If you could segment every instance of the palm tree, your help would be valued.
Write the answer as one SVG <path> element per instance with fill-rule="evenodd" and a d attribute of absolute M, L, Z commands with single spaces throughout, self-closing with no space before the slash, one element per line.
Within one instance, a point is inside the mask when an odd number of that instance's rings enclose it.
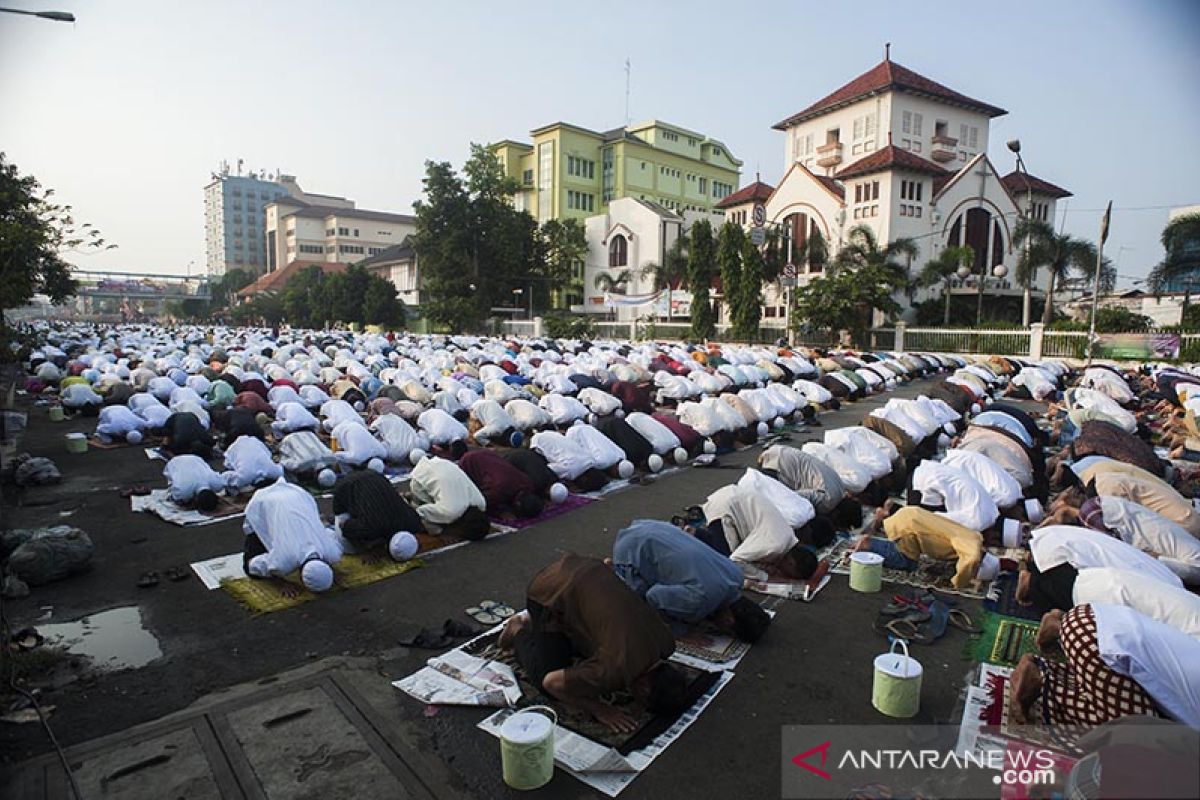
<path fill-rule="evenodd" d="M 920 253 L 915 241 L 908 238 L 897 239 L 881 247 L 873 231 L 867 226 L 860 225 L 852 228 L 848 233 L 846 242 L 830 264 L 832 274 L 842 269 L 858 270 L 864 268 L 875 268 L 894 279 L 894 284 L 897 288 L 908 285 L 909 268 L 908 263 Z M 905 263 L 901 263 L 900 257 L 905 258 Z"/>
<path fill-rule="evenodd" d="M 1191 274 L 1200 268 L 1200 213 L 1189 213 L 1174 218 L 1164 228 L 1161 235 L 1162 246 L 1166 252 L 1163 260 L 1152 269 L 1147 279 L 1148 285 L 1153 293 L 1158 294 L 1173 280 L 1184 279 L 1185 292 L 1184 309 L 1189 305 L 1191 290 L 1194 285 Z"/>
<path fill-rule="evenodd" d="M 1033 284 L 1038 268 L 1045 267 L 1050 271 L 1043 310 L 1042 323 L 1047 326 L 1053 321 L 1053 299 L 1056 286 L 1068 279 L 1074 270 L 1089 276 L 1095 268 L 1097 256 L 1096 248 L 1092 243 L 1067 234 L 1057 233 L 1051 225 L 1043 221 L 1026 218 L 1019 221 L 1013 234 L 1013 246 L 1022 247 L 1028 239 L 1029 246 L 1023 249 L 1017 268 L 1016 281 L 1023 286 Z M 1102 269 L 1102 287 L 1106 283 Z"/>
<path fill-rule="evenodd" d="M 602 272 L 596 275 L 594 279 L 594 285 L 598 290 L 609 293 L 619 294 L 623 294 L 628 284 L 632 278 L 632 272 L 628 269 L 624 269 L 614 276 L 606 272 Z"/>
<path fill-rule="evenodd" d="M 961 267 L 971 268 L 975 260 L 974 250 L 969 246 L 947 246 L 937 258 L 926 262 L 917 280 L 919 286 L 930 287 L 941 282 L 945 302 L 944 313 L 944 325 L 949 328 L 951 315 L 951 300 L 950 281 Z"/>

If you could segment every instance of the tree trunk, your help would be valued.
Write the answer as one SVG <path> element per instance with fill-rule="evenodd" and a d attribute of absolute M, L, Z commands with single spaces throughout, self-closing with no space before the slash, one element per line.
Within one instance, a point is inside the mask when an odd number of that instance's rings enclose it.
<path fill-rule="evenodd" d="M 943 290 L 945 298 L 944 317 L 944 327 L 949 328 L 951 316 L 951 301 L 952 297 L 949 282 L 949 278 L 945 279 Z"/>
<path fill-rule="evenodd" d="M 1056 274 L 1054 270 L 1050 270 L 1049 278 L 1047 286 L 1047 292 L 1044 305 L 1042 321 L 1043 325 L 1048 327 L 1051 323 L 1053 319 L 1053 298 L 1056 280 Z"/>

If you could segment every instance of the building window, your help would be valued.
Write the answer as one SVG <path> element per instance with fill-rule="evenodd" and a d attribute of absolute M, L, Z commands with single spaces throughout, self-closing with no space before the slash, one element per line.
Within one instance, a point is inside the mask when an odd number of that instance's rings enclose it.
<path fill-rule="evenodd" d="M 572 190 L 568 190 L 567 195 L 567 208 L 570 210 L 576 210 L 588 212 L 594 211 L 595 205 L 595 195 L 588 193 L 580 192 Z"/>
<path fill-rule="evenodd" d="M 359 229 L 353 229 L 353 236 L 357 238 L 358 236 L 359 238 Z"/>
<path fill-rule="evenodd" d="M 594 180 L 595 162 L 575 156 L 567 156 L 567 171 L 569 175 L 590 180 Z"/>
<path fill-rule="evenodd" d="M 723 153 L 722 149 L 718 147 L 714 147 L 713 150 L 713 155 L 716 156 L 721 156 Z"/>
<path fill-rule="evenodd" d="M 916 153 L 920 153 L 922 149 L 922 145 L 920 141 L 913 141 L 912 152 Z"/>
<path fill-rule="evenodd" d="M 609 268 L 627 266 L 628 260 L 628 244 L 625 236 L 618 234 L 611 239 L 609 246 Z"/>
<path fill-rule="evenodd" d="M 336 228 L 327 228 L 326 231 L 326 235 L 329 236 L 333 236 L 337 234 Z"/>
<path fill-rule="evenodd" d="M 544 221 L 553 217 L 553 176 L 554 142 L 545 142 L 538 145 L 538 211 L 540 220 Z"/>
<path fill-rule="evenodd" d="M 533 182 L 533 169 L 528 169 L 523 172 L 522 184 L 526 186 L 532 186 Z"/>
<path fill-rule="evenodd" d="M 708 190 L 708 178 L 701 176 L 698 181 L 698 192 L 703 195 L 707 194 Z"/>
<path fill-rule="evenodd" d="M 694 137 L 689 137 L 688 140 L 688 146 L 690 147 L 694 147 L 698 144 L 697 139 L 693 138 Z"/>
<path fill-rule="evenodd" d="M 912 112 L 908 111 L 903 111 L 902 116 L 902 133 L 907 134 L 911 134 L 912 122 Z"/>
<path fill-rule="evenodd" d="M 613 147 L 605 147 L 602 152 L 602 203 L 608 203 L 614 199 L 615 195 L 615 168 Z"/>
<path fill-rule="evenodd" d="M 349 236 L 349 228 L 345 227 L 338 227 L 337 230 L 338 235 L 343 236 Z"/>
<path fill-rule="evenodd" d="M 673 132 L 664 130 L 661 132 L 664 140 L 669 141 L 679 141 L 679 136 Z"/>
<path fill-rule="evenodd" d="M 912 132 L 914 136 L 922 136 L 922 125 L 923 119 L 921 113 L 914 113 L 913 118 L 913 128 Z"/>
<path fill-rule="evenodd" d="M 316 254 L 321 254 L 324 252 L 324 248 L 319 245 L 311 245 L 301 244 L 299 247 L 299 253 Z M 289 247 L 289 252 L 293 252 L 293 248 Z"/>

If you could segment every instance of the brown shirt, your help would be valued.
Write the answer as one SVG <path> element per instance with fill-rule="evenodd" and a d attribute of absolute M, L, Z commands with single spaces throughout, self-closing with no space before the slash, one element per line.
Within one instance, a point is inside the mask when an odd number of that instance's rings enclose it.
<path fill-rule="evenodd" d="M 862 426 L 888 439 L 897 449 L 902 458 L 906 458 L 915 452 L 916 445 L 908 434 L 897 425 L 881 417 L 868 415 L 862 422 Z"/>
<path fill-rule="evenodd" d="M 534 576 L 527 589 L 527 599 L 542 606 L 545 629 L 565 634 L 584 660 L 565 670 L 565 689 L 576 697 L 592 697 L 612 691 L 628 689 L 637 678 L 674 652 L 674 637 L 656 611 L 626 585 L 600 560 L 566 553 Z"/>

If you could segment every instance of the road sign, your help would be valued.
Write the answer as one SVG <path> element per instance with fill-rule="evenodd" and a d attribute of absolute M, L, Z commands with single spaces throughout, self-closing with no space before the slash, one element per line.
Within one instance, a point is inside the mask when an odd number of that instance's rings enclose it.
<path fill-rule="evenodd" d="M 797 283 L 797 277 L 798 273 L 797 266 L 793 263 L 788 263 L 782 268 L 780 285 L 786 288 L 796 287 Z"/>
<path fill-rule="evenodd" d="M 750 238 L 753 245 L 760 248 L 765 242 L 765 229 L 761 227 L 753 227 L 750 232 Z"/>
<path fill-rule="evenodd" d="M 765 205 L 759 203 L 754 205 L 752 216 L 754 226 L 759 227 L 763 226 L 766 221 L 766 212 Z"/>

